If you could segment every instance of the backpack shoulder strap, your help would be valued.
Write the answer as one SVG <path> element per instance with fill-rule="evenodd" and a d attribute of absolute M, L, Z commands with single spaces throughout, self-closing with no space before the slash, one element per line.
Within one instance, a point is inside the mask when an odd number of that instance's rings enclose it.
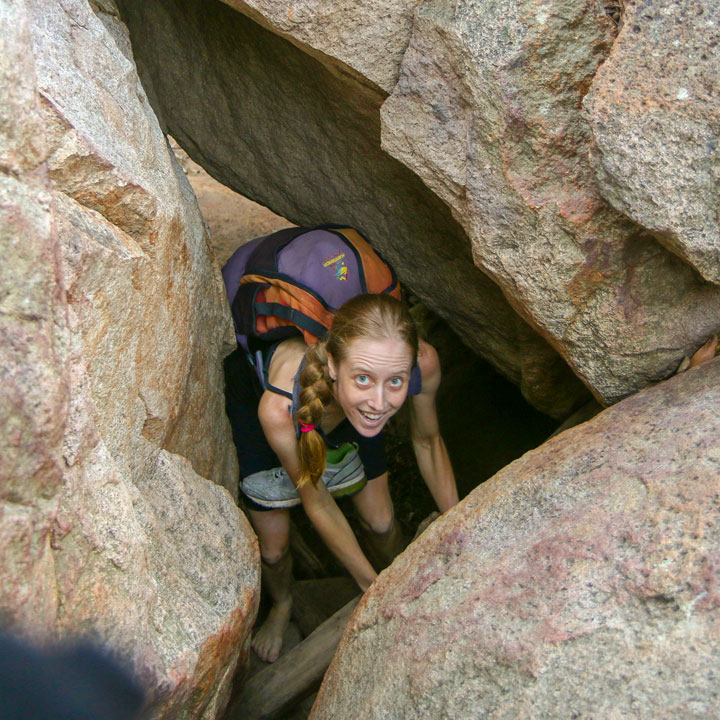
<path fill-rule="evenodd" d="M 294 308 L 279 303 L 269 302 L 256 302 L 254 306 L 257 314 L 282 318 L 317 337 L 322 337 L 327 331 L 326 327 L 305 314 Z"/>
<path fill-rule="evenodd" d="M 248 352 L 248 359 L 255 370 L 261 385 L 262 389 L 284 396 L 293 401 L 293 393 L 284 390 L 273 385 L 269 381 L 269 368 L 274 354 L 280 342 L 278 342 L 265 349 L 257 349 L 252 352 Z"/>

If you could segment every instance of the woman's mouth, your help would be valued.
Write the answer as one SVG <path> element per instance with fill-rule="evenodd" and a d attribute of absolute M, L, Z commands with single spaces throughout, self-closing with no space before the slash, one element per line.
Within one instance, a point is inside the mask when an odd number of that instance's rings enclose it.
<path fill-rule="evenodd" d="M 385 415 L 385 413 L 375 413 L 358 409 L 359 414 L 369 423 L 372 424 L 379 422 Z"/>

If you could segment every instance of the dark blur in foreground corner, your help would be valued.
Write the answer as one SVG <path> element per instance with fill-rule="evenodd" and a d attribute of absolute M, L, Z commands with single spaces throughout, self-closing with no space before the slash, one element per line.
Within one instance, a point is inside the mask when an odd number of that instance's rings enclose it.
<path fill-rule="evenodd" d="M 143 716 L 144 693 L 128 672 L 104 652 L 86 642 L 82 642 L 43 649 L 32 647 L 24 641 L 0 632 L 0 720 L 126 720 L 141 720 Z"/>

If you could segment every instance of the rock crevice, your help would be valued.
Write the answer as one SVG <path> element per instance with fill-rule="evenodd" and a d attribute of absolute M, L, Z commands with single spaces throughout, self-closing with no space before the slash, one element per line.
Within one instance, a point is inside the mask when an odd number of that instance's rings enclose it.
<path fill-rule="evenodd" d="M 164 129 L 217 180 L 298 224 L 316 224 L 329 221 L 350 223 L 363 231 L 396 269 L 402 281 L 450 323 L 471 349 L 492 362 L 505 376 L 522 386 L 529 402 L 558 417 L 587 399 L 587 393 L 550 346 L 517 315 L 497 285 L 472 263 L 471 243 L 448 207 L 412 172 L 380 148 L 382 96 L 345 74 L 332 73 L 322 62 L 220 2 L 201 3 L 160 0 L 140 4 L 124 0 L 119 5 L 129 28 L 140 75 Z M 565 382 L 538 386 L 523 375 L 530 369 L 536 378 L 546 373 Z M 389 32 L 390 15 L 370 24 L 375 32 Z M 281 12 L 280 6 L 264 4 L 266 14 Z"/>

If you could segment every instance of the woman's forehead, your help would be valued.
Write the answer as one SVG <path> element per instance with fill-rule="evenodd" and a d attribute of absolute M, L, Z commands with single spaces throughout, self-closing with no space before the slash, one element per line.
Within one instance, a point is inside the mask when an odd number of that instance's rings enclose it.
<path fill-rule="evenodd" d="M 393 369 L 398 372 L 402 371 L 409 372 L 412 367 L 413 352 L 411 348 L 403 340 L 391 338 L 369 339 L 359 338 L 352 341 L 346 346 L 346 353 L 342 363 L 352 366 L 358 366 L 370 368 L 377 366 Z"/>

